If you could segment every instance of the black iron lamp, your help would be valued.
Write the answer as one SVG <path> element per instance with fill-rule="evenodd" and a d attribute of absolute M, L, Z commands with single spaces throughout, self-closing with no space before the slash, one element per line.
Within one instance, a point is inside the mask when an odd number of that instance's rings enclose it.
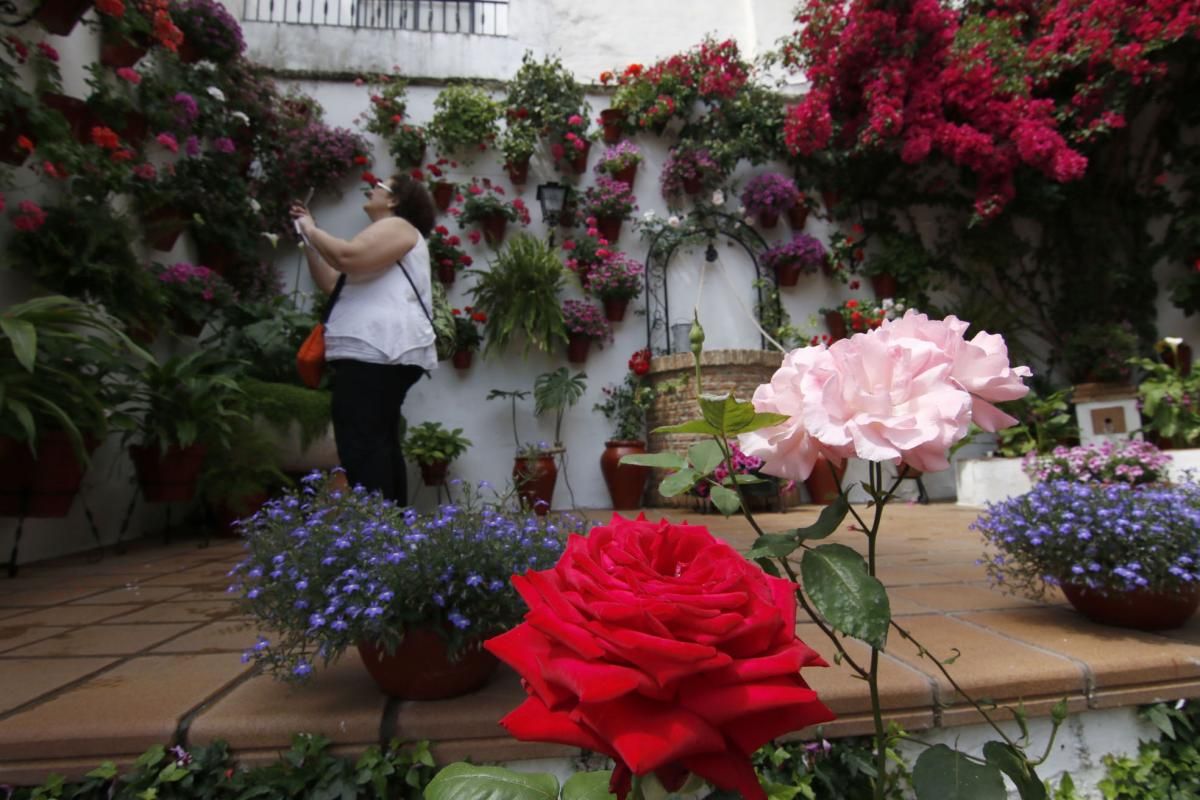
<path fill-rule="evenodd" d="M 536 198 L 542 209 L 542 221 L 552 226 L 559 224 L 560 217 L 567 203 L 569 188 L 556 182 L 551 182 L 546 184 L 542 184 L 537 187 Z"/>

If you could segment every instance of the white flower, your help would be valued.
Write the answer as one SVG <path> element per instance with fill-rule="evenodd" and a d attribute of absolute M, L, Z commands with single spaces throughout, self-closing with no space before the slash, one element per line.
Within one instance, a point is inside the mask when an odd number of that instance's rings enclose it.
<path fill-rule="evenodd" d="M 671 227 L 676 228 L 680 227 L 681 221 L 677 215 L 671 215 L 666 223 Z"/>
<path fill-rule="evenodd" d="M 1163 340 L 1165 344 L 1173 349 L 1178 348 L 1182 344 L 1184 340 L 1179 337 L 1164 337 Z"/>
<path fill-rule="evenodd" d="M 652 210 L 647 210 L 643 216 L 643 220 L 648 223 L 653 222 L 656 218 L 656 213 Z"/>
<path fill-rule="evenodd" d="M 744 205 L 740 205 L 738 211 L 738 215 L 744 217 L 749 218 L 748 210 Z"/>
<path fill-rule="evenodd" d="M 273 248 L 277 248 L 279 239 L 280 238 L 278 234 L 267 232 L 262 232 L 261 235 L 268 240 Z"/>
<path fill-rule="evenodd" d="M 259 213 L 261 210 L 261 204 L 253 197 L 249 197 L 248 202 L 251 208 L 255 213 Z"/>
<path fill-rule="evenodd" d="M 725 196 L 721 190 L 717 190 L 713 192 L 711 199 L 714 205 L 723 205 L 725 201 Z"/>
<path fill-rule="evenodd" d="M 239 121 L 244 124 L 249 124 L 250 118 L 244 112 L 238 111 L 231 112 L 231 116 Z"/>
<path fill-rule="evenodd" d="M 207 88 L 207 93 L 212 97 L 220 102 L 224 102 L 226 98 L 222 90 L 215 86 L 211 86 Z"/>
<path fill-rule="evenodd" d="M 891 310 L 895 305 L 895 301 L 891 298 L 886 298 L 881 301 L 881 308 L 885 310 Z"/>

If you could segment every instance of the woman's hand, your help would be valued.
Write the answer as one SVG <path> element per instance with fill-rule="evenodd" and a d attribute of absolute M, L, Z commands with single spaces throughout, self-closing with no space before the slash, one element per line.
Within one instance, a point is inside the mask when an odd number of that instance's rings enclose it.
<path fill-rule="evenodd" d="M 315 223 L 309 210 L 301 202 L 294 202 L 289 211 L 290 215 L 295 222 L 301 232 L 308 235 L 311 228 L 315 228 Z"/>

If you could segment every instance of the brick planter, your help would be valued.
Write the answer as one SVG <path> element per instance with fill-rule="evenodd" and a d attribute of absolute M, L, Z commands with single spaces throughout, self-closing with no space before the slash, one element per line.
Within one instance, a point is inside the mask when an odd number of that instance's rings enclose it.
<path fill-rule="evenodd" d="M 707 350 L 702 357 L 702 390 L 706 393 L 722 393 L 733 391 L 738 399 L 749 400 L 758 386 L 769 381 L 782 362 L 783 353 L 770 350 Z M 646 416 L 648 431 L 660 426 L 677 424 L 700 416 L 696 398 L 693 355 L 689 352 L 656 357 L 651 360 L 650 372 L 645 376 L 650 386 L 657 388 L 663 383 L 685 377 L 690 381 L 683 390 L 656 397 Z M 647 452 L 674 452 L 685 455 L 689 445 L 709 437 L 689 434 L 658 434 L 650 433 Z M 646 496 L 648 507 L 687 507 L 695 504 L 695 499 L 687 494 L 665 499 L 658 492 L 658 484 L 669 471 L 654 469 Z"/>

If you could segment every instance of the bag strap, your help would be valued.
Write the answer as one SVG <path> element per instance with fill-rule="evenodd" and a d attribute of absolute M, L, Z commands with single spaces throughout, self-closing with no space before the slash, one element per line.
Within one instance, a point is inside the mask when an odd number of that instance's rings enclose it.
<path fill-rule="evenodd" d="M 327 324 L 331 315 L 332 310 L 340 295 L 347 279 L 346 273 L 341 273 L 337 280 L 334 288 L 331 293 L 330 299 L 321 320 L 322 325 Z"/>
<path fill-rule="evenodd" d="M 427 319 L 436 330 L 430 310 L 426 306 L 413 280 L 401 260 L 397 260 L 396 264 L 399 266 L 409 283 Z"/>

